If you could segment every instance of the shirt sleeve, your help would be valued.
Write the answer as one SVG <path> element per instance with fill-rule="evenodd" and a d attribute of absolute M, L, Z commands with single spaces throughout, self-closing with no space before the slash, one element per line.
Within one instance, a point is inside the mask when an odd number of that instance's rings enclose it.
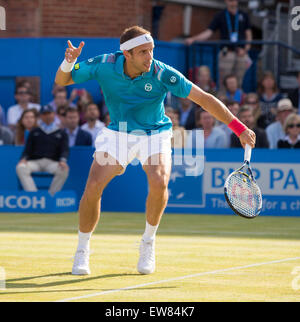
<path fill-rule="evenodd" d="M 59 158 L 60 161 L 65 161 L 66 163 L 69 156 L 69 151 L 68 136 L 66 132 L 62 130 L 61 132 L 62 134 L 62 141 L 60 145 Z"/>
<path fill-rule="evenodd" d="M 208 27 L 208 29 L 209 29 L 215 32 L 216 30 L 220 29 L 220 24 L 222 12 L 217 14 L 216 14 L 211 22 Z"/>
<path fill-rule="evenodd" d="M 180 97 L 187 97 L 190 93 L 192 86 L 193 83 L 190 81 L 183 75 L 178 71 L 170 66 L 166 65 L 167 64 L 163 64 L 159 67 L 161 67 L 160 71 L 158 73 L 158 78 L 166 89 L 166 91 L 170 91 L 173 95 Z"/>
<path fill-rule="evenodd" d="M 89 80 L 95 79 L 97 75 L 97 73 L 101 72 L 101 64 L 104 55 L 101 55 L 97 56 L 75 64 L 73 69 L 71 73 L 72 77 L 72 80 L 77 84 L 85 82 Z"/>
<path fill-rule="evenodd" d="M 35 130 L 31 130 L 33 131 L 30 131 L 29 135 L 26 142 L 25 141 L 25 146 L 21 156 L 21 159 L 26 159 L 26 160 L 30 159 L 31 156 L 33 151 L 33 133 L 35 133 Z"/>
<path fill-rule="evenodd" d="M 249 17 L 245 12 L 244 16 L 245 22 L 245 30 L 251 29 L 251 25 Z"/>

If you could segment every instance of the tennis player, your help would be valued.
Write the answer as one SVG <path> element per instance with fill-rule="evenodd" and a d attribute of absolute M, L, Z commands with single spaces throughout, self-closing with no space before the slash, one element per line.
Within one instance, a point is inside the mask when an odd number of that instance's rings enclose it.
<path fill-rule="evenodd" d="M 90 274 L 89 261 L 89 246 L 91 236 L 100 218 L 100 206 L 102 193 L 106 186 L 115 176 L 123 173 L 130 162 L 135 158 L 140 161 L 146 174 L 148 182 L 148 194 L 146 202 L 146 225 L 140 246 L 140 254 L 137 269 L 141 274 L 149 274 L 155 272 L 155 237 L 160 221 L 168 200 L 168 185 L 171 169 L 171 148 L 172 124 L 169 118 L 164 114 L 164 99 L 168 91 L 179 97 L 186 97 L 201 106 L 219 120 L 228 125 L 238 136 L 243 146 L 247 143 L 253 148 L 255 144 L 255 134 L 236 118 L 231 113 L 224 104 L 213 96 L 203 91 L 184 77 L 181 73 L 169 66 L 153 58 L 154 42 L 150 32 L 138 26 L 134 26 L 124 30 L 120 38 L 120 50 L 114 53 L 101 55 L 76 64 L 85 42 L 81 42 L 76 49 L 69 40 L 64 59 L 57 72 L 55 82 L 62 86 L 81 83 L 94 79 L 100 84 L 111 119 L 110 124 L 99 133 L 95 142 L 96 151 L 79 209 L 79 230 L 78 245 L 73 264 L 72 275 L 83 275 Z"/>

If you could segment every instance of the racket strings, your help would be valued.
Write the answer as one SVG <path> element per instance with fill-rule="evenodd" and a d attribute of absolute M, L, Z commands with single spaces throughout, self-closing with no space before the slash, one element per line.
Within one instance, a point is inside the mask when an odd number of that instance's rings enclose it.
<path fill-rule="evenodd" d="M 227 190 L 227 195 L 230 202 L 235 209 L 243 215 L 247 217 L 252 217 L 257 216 L 260 211 L 262 199 L 261 201 L 261 195 L 260 191 L 258 187 L 252 179 L 246 175 L 240 172 L 234 172 L 229 178 L 226 186 Z"/>

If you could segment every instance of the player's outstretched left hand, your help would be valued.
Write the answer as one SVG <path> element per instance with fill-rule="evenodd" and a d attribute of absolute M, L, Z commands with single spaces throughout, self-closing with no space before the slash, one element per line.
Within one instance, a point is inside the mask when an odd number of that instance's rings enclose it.
<path fill-rule="evenodd" d="M 247 144 L 252 148 L 256 147 L 255 146 L 256 141 L 256 137 L 255 133 L 251 130 L 249 129 L 245 129 L 247 130 L 243 131 L 239 137 L 241 144 L 243 147 L 244 149 L 246 144 Z"/>
<path fill-rule="evenodd" d="M 82 49 L 85 44 L 83 41 L 81 41 L 78 47 L 79 48 L 74 47 L 71 42 L 72 41 L 68 40 L 68 48 L 66 50 L 65 55 L 65 59 L 70 63 L 74 62 L 79 56 L 81 53 Z"/>

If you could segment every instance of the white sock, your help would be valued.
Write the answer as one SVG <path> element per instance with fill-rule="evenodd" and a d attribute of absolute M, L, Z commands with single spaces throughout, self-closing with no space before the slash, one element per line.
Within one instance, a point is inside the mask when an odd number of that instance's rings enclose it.
<path fill-rule="evenodd" d="M 146 226 L 145 231 L 143 235 L 143 240 L 146 241 L 151 241 L 155 239 L 156 232 L 158 228 L 159 225 L 154 226 L 150 225 L 146 220 Z"/>
<path fill-rule="evenodd" d="M 92 233 L 92 232 L 87 233 L 83 233 L 79 231 L 78 232 L 78 246 L 77 250 L 89 250 L 90 244 L 90 240 Z"/>

